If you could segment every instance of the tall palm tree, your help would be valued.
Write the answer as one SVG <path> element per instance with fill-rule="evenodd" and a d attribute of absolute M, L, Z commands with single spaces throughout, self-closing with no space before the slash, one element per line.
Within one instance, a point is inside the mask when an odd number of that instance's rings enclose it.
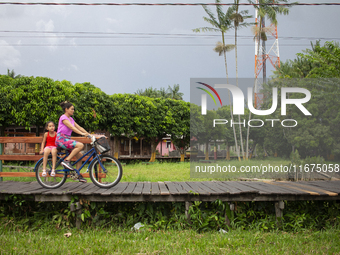
<path fill-rule="evenodd" d="M 255 23 L 249 23 L 245 22 L 245 19 L 252 18 L 252 15 L 248 15 L 249 10 L 245 10 L 239 11 L 239 0 L 234 0 L 234 6 L 230 7 L 233 12 L 231 16 L 231 20 L 232 20 L 234 24 L 235 36 L 235 55 L 236 75 L 236 83 L 237 87 L 239 87 L 238 82 L 238 67 L 237 48 L 237 32 L 239 28 L 246 27 L 250 25 L 253 25 Z M 240 125 L 239 123 L 240 138 L 241 147 L 243 159 L 245 158 L 243 143 L 242 131 L 241 124 Z M 240 116 L 241 115 L 238 115 L 239 121 L 240 124 L 241 123 Z"/>
<path fill-rule="evenodd" d="M 228 70 L 227 65 L 226 52 L 231 50 L 236 46 L 232 45 L 225 45 L 225 33 L 233 27 L 232 21 L 230 17 L 231 17 L 232 11 L 230 7 L 225 14 L 223 11 L 221 5 L 216 5 L 217 19 L 212 11 L 205 5 L 202 6 L 209 17 L 203 17 L 204 20 L 209 23 L 213 27 L 205 27 L 193 29 L 194 32 L 220 32 L 222 37 L 222 42 L 218 42 L 214 50 L 219 53 L 220 57 L 223 52 L 226 72 L 227 83 L 228 81 Z M 235 125 L 233 125 L 233 128 L 236 150 L 237 148 L 238 158 L 240 161 L 240 154 L 238 146 L 235 128 Z M 230 108 L 231 118 L 233 123 L 234 123 L 232 111 L 231 99 L 230 95 L 230 91 L 228 91 Z M 219 4 L 222 1 L 218 0 L 215 0 L 215 3 Z"/>
<path fill-rule="evenodd" d="M 248 0 L 248 2 L 252 4 L 257 11 L 257 27 L 253 29 L 255 35 L 255 39 L 257 42 L 257 56 L 259 55 L 260 47 L 260 42 L 266 41 L 267 39 L 266 33 L 268 32 L 268 28 L 264 28 L 264 19 L 267 18 L 271 21 L 272 24 L 277 25 L 277 14 L 281 14 L 288 15 L 289 13 L 289 7 L 297 3 L 292 3 L 288 5 L 284 6 L 279 6 L 274 4 L 284 3 L 288 3 L 288 0 Z M 249 135 L 250 126 L 248 124 L 247 134 L 246 149 L 246 154 L 248 158 Z M 255 93 L 255 82 L 254 84 L 253 93 Z M 249 112 L 249 120 L 251 117 L 251 112 Z"/>

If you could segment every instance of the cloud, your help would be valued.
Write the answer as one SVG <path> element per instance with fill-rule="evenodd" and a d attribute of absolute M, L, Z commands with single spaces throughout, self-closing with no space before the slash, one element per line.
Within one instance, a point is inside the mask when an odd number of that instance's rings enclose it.
<path fill-rule="evenodd" d="M 54 24 L 53 20 L 50 19 L 49 21 L 40 20 L 36 23 L 36 27 L 38 31 L 51 32 L 53 32 L 55 27 Z M 47 33 L 46 36 L 47 43 L 50 44 L 49 49 L 52 50 L 56 50 L 57 46 L 56 46 L 60 40 L 60 35 L 58 35 L 54 33 Z"/>
<path fill-rule="evenodd" d="M 73 64 L 72 66 L 71 64 L 71 68 L 73 68 L 76 72 L 78 70 L 78 66 Z"/>
<path fill-rule="evenodd" d="M 119 20 L 108 17 L 107 19 L 106 17 L 106 21 L 110 24 L 118 24 L 119 22 Z"/>
<path fill-rule="evenodd" d="M 79 69 L 77 65 L 73 64 L 69 65 L 71 66 L 65 67 L 61 67 L 60 70 L 62 72 L 67 71 L 71 72 L 69 71 L 78 71 Z"/>
<path fill-rule="evenodd" d="M 21 64 L 21 60 L 20 59 L 21 55 L 19 51 L 14 48 L 14 47 L 9 45 L 6 41 L 2 40 L 0 40 L 0 64 L 5 67 L 8 68 L 14 68 L 20 65 Z"/>
<path fill-rule="evenodd" d="M 40 31 L 46 31 L 50 32 L 54 31 L 54 23 L 51 19 L 47 22 L 43 21 L 44 20 L 39 20 L 36 24 L 37 29 Z"/>

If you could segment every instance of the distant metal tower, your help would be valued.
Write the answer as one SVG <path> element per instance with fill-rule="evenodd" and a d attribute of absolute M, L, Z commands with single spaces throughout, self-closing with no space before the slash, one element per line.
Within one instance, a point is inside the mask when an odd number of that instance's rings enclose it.
<path fill-rule="evenodd" d="M 263 101 L 263 95 L 260 91 L 262 87 L 262 83 L 266 82 L 266 62 L 268 58 L 275 69 L 278 65 L 280 68 L 279 46 L 277 29 L 276 25 L 271 24 L 269 27 L 272 29 L 267 29 L 267 41 L 262 41 L 262 46 L 259 47 L 259 37 L 255 35 L 255 77 L 254 94 L 255 108 L 259 108 Z M 259 10 L 255 9 L 255 18 L 256 28 L 258 25 L 258 11 Z M 266 42 L 273 42 L 271 47 L 267 53 L 266 49 Z M 263 71 L 262 82 L 260 76 L 261 70 Z M 263 18 L 262 28 L 266 27 Z M 259 2 L 256 0 L 257 5 Z"/>

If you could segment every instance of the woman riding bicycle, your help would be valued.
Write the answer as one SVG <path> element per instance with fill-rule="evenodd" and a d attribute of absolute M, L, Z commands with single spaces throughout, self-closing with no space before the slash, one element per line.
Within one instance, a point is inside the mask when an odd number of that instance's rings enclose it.
<path fill-rule="evenodd" d="M 70 153 L 61 164 L 66 168 L 70 170 L 75 170 L 70 163 L 71 159 L 75 156 L 78 160 L 82 155 L 81 151 L 85 145 L 83 143 L 72 140 L 71 137 L 72 131 L 78 134 L 85 136 L 89 136 L 89 133 L 83 128 L 76 123 L 72 117 L 74 113 L 74 108 L 73 104 L 67 101 L 60 103 L 60 105 L 63 109 L 64 113 L 59 119 L 57 134 L 56 140 L 55 142 L 57 147 L 71 152 Z M 86 179 L 84 179 L 82 175 L 79 175 L 78 178 L 80 182 L 87 183 Z M 77 163 L 77 169 L 79 169 L 82 163 L 81 161 Z"/>

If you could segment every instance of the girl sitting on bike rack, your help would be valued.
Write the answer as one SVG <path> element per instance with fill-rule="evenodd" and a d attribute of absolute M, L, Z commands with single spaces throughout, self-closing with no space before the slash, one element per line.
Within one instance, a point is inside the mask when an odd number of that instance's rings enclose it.
<path fill-rule="evenodd" d="M 55 144 L 56 136 L 55 128 L 55 124 L 51 121 L 48 121 L 45 126 L 45 130 L 47 130 L 47 132 L 45 132 L 41 146 L 40 154 L 44 154 L 43 163 L 43 170 L 42 175 L 43 177 L 47 176 L 46 167 L 48 156 L 51 152 L 52 156 L 52 170 L 50 174 L 50 176 L 54 177 L 55 175 L 55 170 L 57 154 L 57 148 Z"/>
<path fill-rule="evenodd" d="M 81 151 L 85 145 L 83 143 L 72 140 L 71 137 L 72 131 L 78 134 L 85 136 L 89 136 L 89 133 L 83 128 L 78 125 L 71 116 L 73 116 L 74 112 L 74 108 L 73 104 L 67 101 L 65 101 L 60 104 L 64 112 L 64 113 L 59 119 L 57 134 L 55 143 L 57 147 L 71 152 L 70 153 L 61 164 L 67 169 L 74 170 L 74 169 L 70 163 L 70 160 L 75 156 L 78 160 L 82 155 Z M 84 179 L 82 175 L 79 175 L 78 178 L 80 182 L 87 183 L 86 179 Z M 79 169 L 82 163 L 81 161 L 77 163 L 77 168 Z"/>

